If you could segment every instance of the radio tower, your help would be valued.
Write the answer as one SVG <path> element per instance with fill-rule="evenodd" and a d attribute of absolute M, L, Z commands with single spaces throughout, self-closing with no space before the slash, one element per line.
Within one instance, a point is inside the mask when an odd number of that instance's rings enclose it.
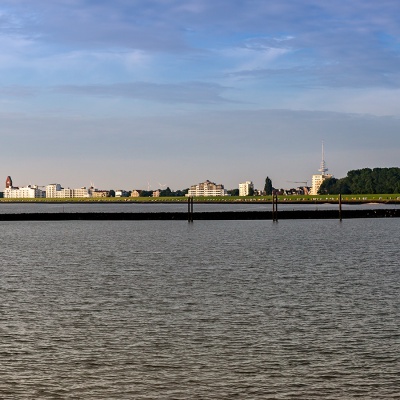
<path fill-rule="evenodd" d="M 320 169 L 317 171 L 321 172 L 322 176 L 325 176 L 328 169 L 326 166 L 326 164 L 324 158 L 324 143 L 322 140 L 322 159 Z"/>

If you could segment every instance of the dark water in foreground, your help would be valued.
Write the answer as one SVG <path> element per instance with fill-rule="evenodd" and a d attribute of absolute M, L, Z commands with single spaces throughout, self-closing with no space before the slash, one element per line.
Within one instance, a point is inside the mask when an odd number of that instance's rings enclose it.
<path fill-rule="evenodd" d="M 267 221 L 197 221 L 193 224 L 178 221 L 164 222 L 94 221 L 1 223 L 0 312 L 0 398 L 11 399 L 386 399 L 400 399 L 400 263 L 398 253 L 400 238 L 399 220 L 347 220 L 341 223 L 335 220 Z"/>

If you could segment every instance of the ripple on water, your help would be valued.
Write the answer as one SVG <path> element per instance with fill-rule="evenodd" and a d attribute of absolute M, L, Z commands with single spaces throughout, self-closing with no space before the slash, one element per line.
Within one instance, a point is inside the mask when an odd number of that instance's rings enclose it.
<path fill-rule="evenodd" d="M 396 251 L 400 236 L 396 220 L 352 220 L 340 224 L 336 221 L 282 221 L 276 224 L 265 221 L 197 221 L 189 226 L 183 222 L 113 222 L 91 221 L 4 223 L 0 233 L 3 246 L 8 251 L 0 268 L 0 359 L 1 365 L 0 392 L 4 398 L 33 399 L 155 399 L 232 399 L 342 399 L 346 398 L 393 399 L 400 393 L 399 362 L 400 347 L 399 322 L 399 263 Z"/>

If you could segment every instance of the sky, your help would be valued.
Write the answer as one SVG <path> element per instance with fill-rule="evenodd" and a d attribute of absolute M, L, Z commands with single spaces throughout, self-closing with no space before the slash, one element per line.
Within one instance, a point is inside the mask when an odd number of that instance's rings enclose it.
<path fill-rule="evenodd" d="M 267 175 L 277 188 L 299 186 L 298 182 L 311 182 L 311 175 L 319 172 L 323 141 L 328 172 L 341 179 L 351 169 L 400 166 L 400 2 L 396 0 L 245 0 L 0 0 L 0 179 L 10 174 L 15 185 L 59 183 L 65 187 L 95 186 L 101 189 L 156 189 L 168 186 L 175 191 L 206 180 L 224 184 L 227 189 L 237 188 L 240 182 L 252 180 L 257 188 L 263 188 Z"/>

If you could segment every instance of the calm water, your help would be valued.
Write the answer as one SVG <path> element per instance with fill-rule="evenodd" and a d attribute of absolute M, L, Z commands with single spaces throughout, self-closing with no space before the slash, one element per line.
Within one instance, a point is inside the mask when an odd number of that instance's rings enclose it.
<path fill-rule="evenodd" d="M 187 212 L 187 203 L 184 202 L 180 204 L 154 203 L 79 203 L 17 203 L 0 203 L 0 214 L 21 213 L 68 213 L 91 212 L 134 212 L 138 213 L 143 212 Z M 194 204 L 194 212 L 233 211 L 272 211 L 272 204 L 241 203 L 233 204 L 230 203 L 226 204 L 222 203 L 214 204 L 211 203 L 207 204 Z M 338 204 L 291 204 L 279 203 L 279 210 L 315 210 L 338 209 Z M 395 209 L 399 206 L 395 204 L 373 204 L 348 205 L 343 203 L 342 209 L 375 209 L 386 208 Z"/>
<path fill-rule="evenodd" d="M 195 221 L 194 225 L 179 221 L 145 221 L 2 222 L 0 233 L 2 248 L 0 277 L 0 398 L 9 399 L 366 399 L 400 399 L 400 263 L 399 259 L 400 225 L 397 219 L 370 220 L 322 221 Z"/>

